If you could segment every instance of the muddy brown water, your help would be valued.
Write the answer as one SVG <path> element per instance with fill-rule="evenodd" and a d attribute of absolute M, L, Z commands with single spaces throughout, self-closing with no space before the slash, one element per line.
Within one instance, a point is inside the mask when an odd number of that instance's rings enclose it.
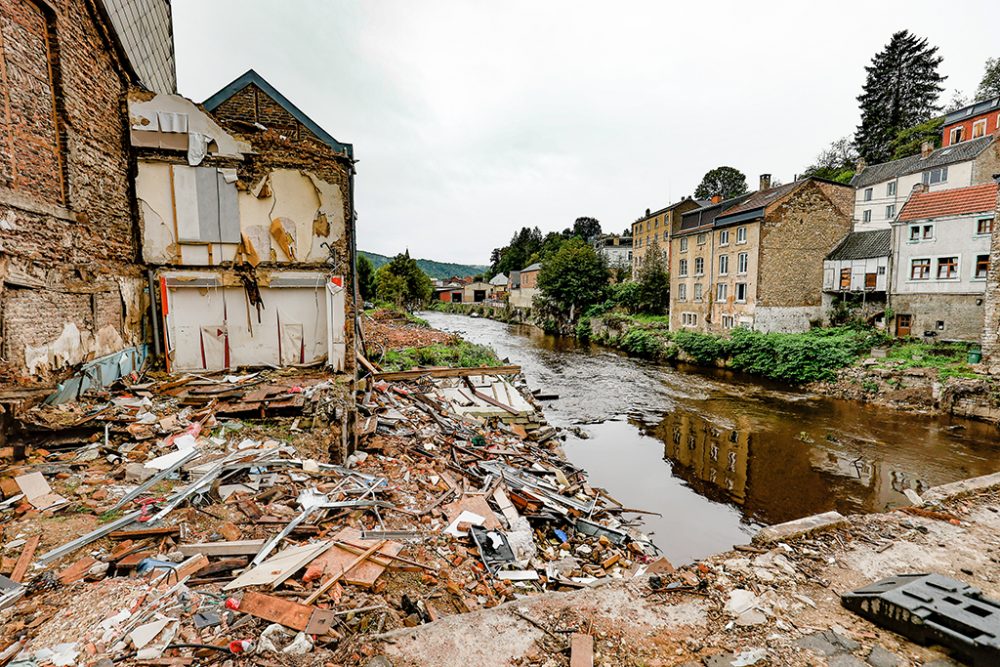
<path fill-rule="evenodd" d="M 543 334 L 538 328 L 435 312 L 421 313 L 434 327 L 459 334 L 471 342 L 492 346 L 499 356 L 522 366 L 530 387 L 560 396 L 544 405 L 546 416 L 553 425 L 583 431 L 586 439 L 569 432 L 564 450 L 572 463 L 587 470 L 592 485 L 602 487 L 623 504 L 662 514 L 643 518 L 641 527 L 673 563 L 689 562 L 746 542 L 763 526 L 834 509 L 844 513 L 875 512 L 906 504 L 903 489 L 922 491 L 931 486 L 1000 470 L 1000 429 L 983 423 L 947 416 L 922 415 L 820 397 L 727 372 L 668 366 L 631 358 L 615 350 Z"/>

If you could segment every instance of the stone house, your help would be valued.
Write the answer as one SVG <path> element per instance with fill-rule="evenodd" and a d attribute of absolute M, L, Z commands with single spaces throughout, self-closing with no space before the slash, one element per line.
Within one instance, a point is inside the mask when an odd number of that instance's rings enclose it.
<path fill-rule="evenodd" d="M 894 324 L 896 336 L 920 335 L 948 340 L 978 341 L 984 330 L 984 300 L 990 268 L 990 250 L 997 200 L 997 184 L 988 183 L 971 187 L 934 192 L 918 187 L 903 207 L 893 226 L 892 284 L 889 303 L 895 314 Z"/>
<path fill-rule="evenodd" d="M 890 229 L 874 229 L 865 231 L 851 232 L 823 261 L 823 282 L 824 312 L 828 312 L 838 299 L 845 301 L 867 318 L 881 318 L 886 306 L 889 283 L 889 261 L 892 234 Z"/>
<path fill-rule="evenodd" d="M 180 96 L 133 91 L 129 97 L 131 139 L 137 155 L 136 187 L 143 260 L 151 265 L 157 288 L 156 342 L 163 347 L 168 370 L 220 370 L 239 366 L 328 364 L 333 370 L 351 373 L 355 366 L 355 258 L 352 147 L 333 138 L 251 69 L 200 105 Z"/>
<path fill-rule="evenodd" d="M 175 83 L 169 4 L 161 0 L 64 0 L 58 3 L 41 0 L 0 0 L 0 162 L 0 320 L 3 385 L 32 383 L 49 386 L 70 367 L 83 363 L 101 366 L 100 381 L 112 381 L 142 362 L 148 330 L 146 276 L 140 262 L 135 226 L 136 202 L 129 173 L 131 168 L 125 102 L 129 86 L 171 91 Z M 69 398 L 85 387 L 79 377 L 63 385 Z"/>
<path fill-rule="evenodd" d="M 636 220 L 632 225 L 632 255 L 631 266 L 632 278 L 636 279 L 647 251 L 654 244 L 658 245 L 661 250 L 668 255 L 667 259 L 669 264 L 670 242 L 670 231 L 679 224 L 682 213 L 698 208 L 704 203 L 689 197 L 685 197 L 676 202 L 656 211 L 646 210 L 644 216 Z"/>
<path fill-rule="evenodd" d="M 683 221 L 671 253 L 676 259 L 671 266 L 671 328 L 723 332 L 741 326 L 767 332 L 803 332 L 823 319 L 822 291 L 824 258 L 850 232 L 853 188 L 814 177 L 771 188 L 769 175 L 763 175 L 759 191 L 733 201 L 725 202 L 687 214 L 693 219 Z"/>

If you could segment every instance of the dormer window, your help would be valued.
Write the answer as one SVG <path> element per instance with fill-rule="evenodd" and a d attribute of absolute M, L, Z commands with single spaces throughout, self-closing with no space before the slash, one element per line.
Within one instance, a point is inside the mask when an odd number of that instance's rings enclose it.
<path fill-rule="evenodd" d="M 972 130 L 972 139 L 974 139 L 985 136 L 986 130 L 987 121 L 985 118 L 980 120 L 973 123 Z"/>
<path fill-rule="evenodd" d="M 964 140 L 964 127 L 960 126 L 952 129 L 950 133 L 950 144 L 954 144 L 959 143 Z"/>

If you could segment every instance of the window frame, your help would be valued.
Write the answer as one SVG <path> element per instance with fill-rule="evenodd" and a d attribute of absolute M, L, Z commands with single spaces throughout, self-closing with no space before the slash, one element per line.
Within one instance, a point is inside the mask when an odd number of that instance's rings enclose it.
<path fill-rule="evenodd" d="M 694 276 L 704 276 L 704 257 L 696 257 L 694 264 Z"/>
<path fill-rule="evenodd" d="M 680 302 L 685 302 L 687 299 L 687 287 L 686 283 L 681 283 L 678 285 L 677 296 L 677 300 Z"/>
<path fill-rule="evenodd" d="M 716 298 L 716 302 L 721 303 L 725 303 L 728 298 L 728 283 L 723 282 L 719 282 L 717 285 Z"/>
<path fill-rule="evenodd" d="M 885 208 L 885 216 L 887 220 L 891 220 L 895 218 L 896 213 L 895 208 L 895 204 L 888 204 Z"/>
<path fill-rule="evenodd" d="M 747 303 L 748 284 L 745 282 L 736 282 L 734 290 L 734 303 Z M 740 293 L 742 287 L 743 296 L 744 297 L 740 298 Z"/>
<path fill-rule="evenodd" d="M 987 218 L 981 218 L 977 219 L 976 236 L 988 236 L 992 234 L 995 217 L 989 217 Z M 987 227 L 985 231 L 982 231 L 983 223 L 987 223 Z"/>
<path fill-rule="evenodd" d="M 729 275 L 729 254 L 724 254 L 719 256 L 719 270 L 718 275 L 723 276 Z"/>
<path fill-rule="evenodd" d="M 696 240 L 697 245 L 701 246 L 706 244 L 707 240 L 707 236 L 704 232 L 698 234 Z"/>
<path fill-rule="evenodd" d="M 887 183 L 886 194 L 887 197 L 892 197 L 896 195 L 897 189 L 897 185 L 896 181 L 891 181 Z"/>
<path fill-rule="evenodd" d="M 678 277 L 688 277 L 688 261 L 685 257 L 679 260 L 678 269 Z"/>
<path fill-rule="evenodd" d="M 964 125 L 952 128 L 949 133 L 949 145 L 952 145 L 963 142 Z M 956 139 L 956 133 L 958 134 Z"/>
<path fill-rule="evenodd" d="M 747 243 L 747 226 L 741 226 L 737 228 L 736 240 L 736 244 L 743 244 Z"/>
<path fill-rule="evenodd" d="M 719 235 L 719 245 L 722 247 L 729 246 L 729 241 L 730 231 L 727 229 L 723 230 L 720 230 Z"/>
<path fill-rule="evenodd" d="M 738 253 L 737 260 L 737 275 L 747 275 L 749 271 L 749 252 L 742 252 Z"/>
<path fill-rule="evenodd" d="M 972 281 L 983 281 L 987 280 L 989 276 L 990 260 L 990 253 L 985 254 L 977 254 L 973 270 Z M 982 268 L 982 275 L 980 275 L 980 271 Z"/>
<path fill-rule="evenodd" d="M 703 286 L 700 282 L 694 284 L 692 299 L 695 302 L 703 302 Z"/>
<path fill-rule="evenodd" d="M 987 120 L 988 119 L 984 118 L 973 122 L 972 126 L 971 139 L 976 139 L 981 137 L 986 136 L 987 128 Z M 982 129 L 982 133 L 977 136 L 976 132 L 978 127 Z"/>
<path fill-rule="evenodd" d="M 923 282 L 931 280 L 932 260 L 930 257 L 923 257 L 919 258 L 910 258 L 910 265 L 909 282 Z M 917 269 L 918 262 L 920 263 L 921 273 L 923 275 L 917 276 L 915 274 L 915 269 Z"/>
<path fill-rule="evenodd" d="M 862 213 L 862 222 L 867 223 L 871 222 L 872 216 L 872 209 L 865 209 Z"/>
<path fill-rule="evenodd" d="M 863 201 L 868 202 L 872 201 L 873 197 L 873 187 L 867 187 L 863 192 Z"/>
<path fill-rule="evenodd" d="M 687 252 L 689 239 L 685 236 L 680 239 L 679 244 L 679 252 Z"/>
<path fill-rule="evenodd" d="M 961 256 L 944 256 L 935 258 L 935 276 L 937 281 L 955 281 L 961 279 Z M 950 267 L 948 277 L 941 277 L 941 270 L 945 267 Z M 955 260 L 952 262 L 945 260 Z"/>

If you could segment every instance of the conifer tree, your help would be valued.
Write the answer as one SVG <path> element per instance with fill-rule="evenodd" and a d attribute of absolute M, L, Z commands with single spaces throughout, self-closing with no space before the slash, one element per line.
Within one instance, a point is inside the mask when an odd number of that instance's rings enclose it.
<path fill-rule="evenodd" d="M 904 30 L 894 34 L 885 48 L 874 56 L 870 66 L 866 67 L 867 76 L 862 93 L 858 98 L 861 110 L 861 122 L 856 131 L 855 143 L 859 153 L 869 164 L 884 162 L 892 157 L 891 144 L 899 132 L 928 120 L 941 110 L 938 100 L 943 89 L 942 82 L 946 79 L 937 72 L 942 59 L 937 53 L 937 47 L 930 47 L 925 37 L 921 39 Z"/>

